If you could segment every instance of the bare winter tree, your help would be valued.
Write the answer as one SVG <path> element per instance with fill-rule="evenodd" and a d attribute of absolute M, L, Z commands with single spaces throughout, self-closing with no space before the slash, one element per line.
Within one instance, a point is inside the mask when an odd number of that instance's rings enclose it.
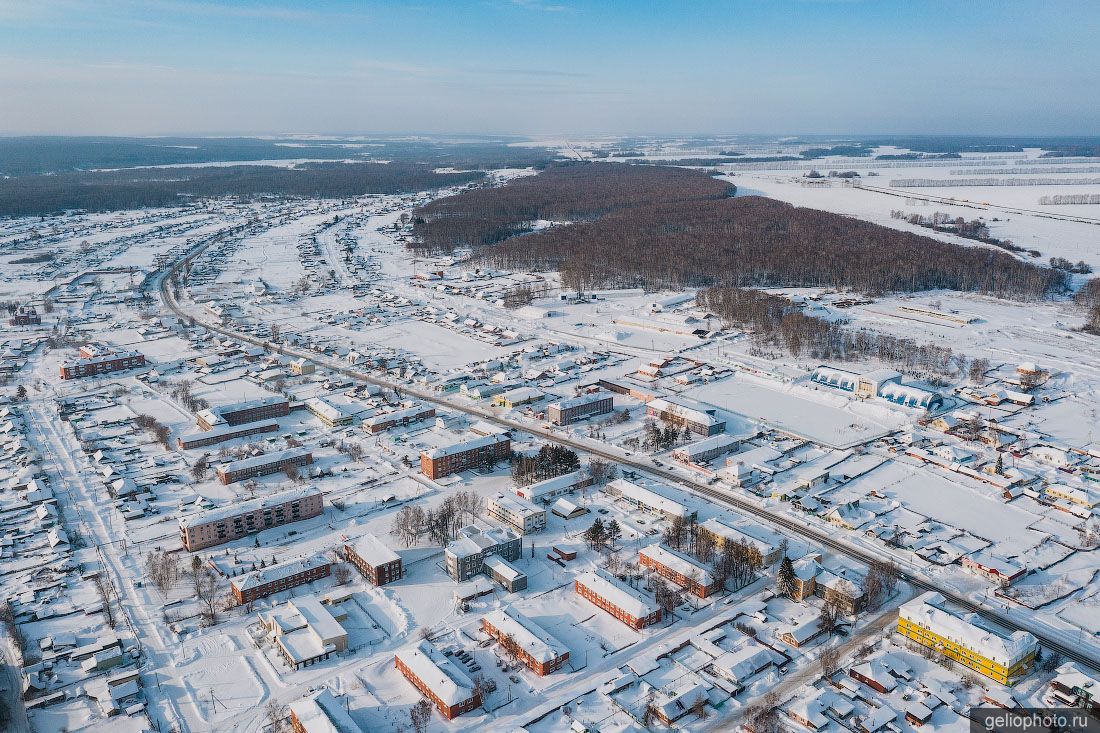
<path fill-rule="evenodd" d="M 617 470 L 613 463 L 599 459 L 594 458 L 588 461 L 588 469 L 595 485 L 600 486 L 613 479 Z"/>
<path fill-rule="evenodd" d="M 432 712 L 432 705 L 425 699 L 421 699 L 409 709 L 410 723 L 414 733 L 427 733 L 430 723 Z"/>
<path fill-rule="evenodd" d="M 896 565 L 889 561 L 875 560 L 870 563 L 868 573 L 863 579 L 861 589 L 864 595 L 866 607 L 871 610 L 877 609 L 882 602 L 892 596 L 900 577 L 900 573 Z"/>
<path fill-rule="evenodd" d="M 840 651 L 835 647 L 829 646 L 822 649 L 819 658 L 819 662 L 822 675 L 825 679 L 829 679 L 838 671 L 840 662 Z"/>
<path fill-rule="evenodd" d="M 114 595 L 114 589 L 109 577 L 103 572 L 99 572 L 93 578 L 93 583 L 100 599 L 105 623 L 112 629 L 116 627 L 116 620 L 112 604 L 112 600 Z"/>
<path fill-rule="evenodd" d="M 427 518 L 425 510 L 418 505 L 406 505 L 400 509 L 394 517 L 389 533 L 403 540 L 406 547 L 410 547 L 417 539 L 426 526 Z"/>
<path fill-rule="evenodd" d="M 265 718 L 268 726 L 267 733 L 285 733 L 290 729 L 288 713 L 288 707 L 272 697 L 267 703 L 264 708 Z"/>
<path fill-rule="evenodd" d="M 207 456 L 203 455 L 192 465 L 190 472 L 192 476 L 195 480 L 202 480 L 209 474 L 209 462 Z"/>
<path fill-rule="evenodd" d="M 352 575 L 351 569 L 345 563 L 339 563 L 334 566 L 332 574 L 337 585 L 345 585 L 350 582 Z"/>
<path fill-rule="evenodd" d="M 194 575 L 194 585 L 196 596 L 202 610 L 201 614 L 204 622 L 207 626 L 214 625 L 217 621 L 218 600 L 219 596 L 218 591 L 219 585 L 217 576 L 208 568 L 201 567 Z"/>
<path fill-rule="evenodd" d="M 14 610 L 9 601 L 7 599 L 0 601 L 0 623 L 9 637 L 10 637 L 25 660 L 27 651 L 27 642 L 26 637 L 17 622 Z"/>
<path fill-rule="evenodd" d="M 153 551 L 146 557 L 145 575 L 158 591 L 163 599 L 167 599 L 167 595 L 180 576 L 179 560 L 175 554 L 159 551 Z"/>
<path fill-rule="evenodd" d="M 695 715 L 699 719 L 704 720 L 709 717 L 709 712 L 707 709 L 707 701 L 705 697 L 700 694 L 692 702 L 690 708 L 691 713 Z"/>

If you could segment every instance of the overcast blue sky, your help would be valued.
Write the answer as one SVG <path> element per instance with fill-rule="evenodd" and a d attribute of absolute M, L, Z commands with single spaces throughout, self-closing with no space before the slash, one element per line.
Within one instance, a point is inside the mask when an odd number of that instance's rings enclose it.
<path fill-rule="evenodd" d="M 477 0 L 448 2 L 239 0 L 0 0 L 0 134 L 127 134 L 439 132 L 545 134 L 726 133 L 901 133 L 1100 134 L 1100 1 L 766 0 L 711 2 L 583 2 L 572 0 Z"/>

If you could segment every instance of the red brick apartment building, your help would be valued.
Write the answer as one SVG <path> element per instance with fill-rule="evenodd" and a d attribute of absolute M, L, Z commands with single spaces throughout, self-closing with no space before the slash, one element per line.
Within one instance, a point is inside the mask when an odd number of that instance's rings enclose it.
<path fill-rule="evenodd" d="M 659 545 L 653 545 L 639 550 L 639 562 L 642 567 L 651 569 L 700 598 L 705 598 L 719 590 L 719 585 L 709 570 L 700 563 L 685 555 L 671 550 Z"/>
<path fill-rule="evenodd" d="M 588 393 L 549 404 L 546 411 L 547 420 L 554 425 L 563 426 L 571 424 L 586 417 L 610 413 L 613 409 L 613 398 L 605 393 Z"/>
<path fill-rule="evenodd" d="M 481 696 L 479 692 L 475 692 L 473 683 L 453 661 L 439 652 L 431 643 L 426 640 L 400 650 L 395 655 L 395 668 L 436 706 L 442 716 L 450 720 L 481 705 Z"/>
<path fill-rule="evenodd" d="M 578 594 L 632 628 L 638 630 L 659 622 L 662 617 L 662 610 L 650 602 L 633 589 L 607 572 L 602 570 L 584 572 L 575 581 L 575 589 Z"/>
<path fill-rule="evenodd" d="M 430 479 L 436 479 L 472 468 L 477 468 L 495 462 L 507 459 L 511 455 L 510 439 L 506 435 L 492 434 L 442 448 L 421 452 L 421 472 Z"/>
<path fill-rule="evenodd" d="M 400 579 L 403 574 L 402 560 L 398 554 L 388 547 L 373 534 L 367 534 L 354 542 L 343 545 L 345 558 L 365 577 L 375 586 L 380 586 Z"/>
<path fill-rule="evenodd" d="M 304 448 L 293 448 L 287 450 L 270 453 L 228 463 L 217 467 L 216 474 L 219 481 L 226 485 L 248 479 L 255 478 L 283 471 L 290 467 L 298 468 L 313 462 L 311 450 Z"/>
<path fill-rule="evenodd" d="M 522 614 L 510 607 L 492 611 L 482 619 L 482 629 L 501 644 L 508 640 L 517 657 L 529 668 L 541 676 L 545 676 L 559 670 L 569 661 L 569 651 L 563 644 Z"/>
<path fill-rule="evenodd" d="M 264 597 L 329 576 L 332 564 L 319 555 L 275 564 L 246 574 L 233 579 L 230 584 L 233 595 L 239 604 L 245 604 Z"/>
<path fill-rule="evenodd" d="M 146 362 L 144 355 L 134 351 L 108 353 L 84 357 L 87 347 L 82 347 L 81 352 L 82 358 L 75 361 L 63 363 L 60 367 L 60 378 L 64 380 L 83 378 L 132 369 L 144 366 Z"/>
<path fill-rule="evenodd" d="M 181 539 L 184 549 L 191 552 L 218 545 L 270 528 L 318 516 L 323 512 L 323 500 L 321 491 L 315 488 L 303 488 L 278 493 L 193 514 L 179 520 Z"/>

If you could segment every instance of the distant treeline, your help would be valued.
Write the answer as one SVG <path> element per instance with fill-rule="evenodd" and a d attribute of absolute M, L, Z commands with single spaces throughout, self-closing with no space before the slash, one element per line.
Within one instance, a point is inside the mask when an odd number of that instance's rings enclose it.
<path fill-rule="evenodd" d="M 84 170 L 224 162 L 301 159 L 342 160 L 361 158 L 409 163 L 421 163 L 465 169 L 540 166 L 557 156 L 545 148 L 507 145 L 508 140 L 403 140 L 348 138 L 301 139 L 169 137 L 157 138 L 95 137 L 0 137 L 0 176 L 19 176 Z"/>
<path fill-rule="evenodd" d="M 875 156 L 875 160 L 892 161 L 935 160 L 958 159 L 962 158 L 960 153 L 931 153 L 909 152 L 900 154 L 885 154 Z"/>
<path fill-rule="evenodd" d="M 807 286 L 846 287 L 869 293 L 937 289 L 978 292 L 1022 299 L 1040 299 L 1067 287 L 1066 273 L 1024 262 L 1006 253 L 987 248 L 966 247 L 832 213 L 793 206 L 763 197 L 741 197 L 640 205 L 609 213 L 594 221 L 553 228 L 504 240 L 477 253 L 487 264 L 510 269 L 555 269 L 561 271 L 564 288 L 584 290 L 606 287 L 682 288 L 719 285 L 769 287 Z M 465 194 L 452 199 L 451 207 L 458 210 Z"/>
<path fill-rule="evenodd" d="M 701 172 L 672 167 L 594 163 L 554 165 L 537 176 L 522 177 L 500 187 L 472 190 L 456 196 L 439 199 L 415 211 L 413 216 L 417 250 L 431 253 L 450 252 L 454 249 L 489 245 L 528 231 L 536 220 L 589 221 L 613 211 L 666 202 L 725 198 L 735 193 L 735 187 Z"/>
<path fill-rule="evenodd" d="M 1047 152 L 1044 157 L 1083 155 L 1095 155 L 1100 153 L 1100 137 L 1077 136 L 1073 137 L 968 136 L 926 135 L 922 136 L 874 136 L 860 139 L 863 144 L 871 146 L 892 146 L 918 152 L 935 153 L 957 153 L 978 152 L 982 153 L 1021 152 L 1026 148 L 1041 148 Z"/>
<path fill-rule="evenodd" d="M 481 172 L 435 173 L 429 164 L 389 163 L 315 163 L 293 168 L 262 166 L 199 167 L 189 168 L 151 168 L 95 172 L 78 172 L 0 179 L 0 216 L 46 215 L 69 210 L 105 211 L 182 205 L 197 199 L 228 196 L 253 197 L 263 195 L 340 198 L 372 193 L 393 194 L 477 181 L 485 175 Z"/>

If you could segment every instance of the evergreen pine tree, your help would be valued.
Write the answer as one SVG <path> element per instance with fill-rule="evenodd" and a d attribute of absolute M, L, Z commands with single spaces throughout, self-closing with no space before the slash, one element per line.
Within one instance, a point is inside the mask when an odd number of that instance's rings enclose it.
<path fill-rule="evenodd" d="M 777 574 L 777 587 L 780 592 L 788 597 L 793 597 L 795 592 L 795 577 L 793 565 L 789 557 L 784 556 Z"/>
<path fill-rule="evenodd" d="M 606 538 L 613 550 L 616 542 L 621 536 L 622 534 L 621 528 L 617 521 L 613 518 L 608 522 L 606 529 Z"/>

